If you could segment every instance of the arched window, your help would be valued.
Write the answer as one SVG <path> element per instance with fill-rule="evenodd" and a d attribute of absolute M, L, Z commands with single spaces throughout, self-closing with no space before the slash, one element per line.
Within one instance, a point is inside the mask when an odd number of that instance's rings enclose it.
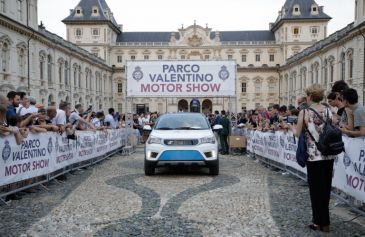
<path fill-rule="evenodd" d="M 51 83 L 52 83 L 52 59 L 51 55 L 48 55 L 48 59 L 47 64 L 48 62 L 47 66 L 47 70 L 48 82 Z"/>
<path fill-rule="evenodd" d="M 89 78 L 89 71 L 88 67 L 85 71 L 85 77 L 86 85 L 86 89 L 89 89 L 89 84 L 88 86 L 89 80 L 88 76 Z"/>
<path fill-rule="evenodd" d="M 304 89 L 307 88 L 307 68 L 303 68 L 303 87 Z"/>
<path fill-rule="evenodd" d="M 69 80 L 68 69 L 69 71 L 68 63 L 69 62 L 65 61 L 64 72 L 65 84 L 67 87 L 70 83 L 69 84 Z"/>
<path fill-rule="evenodd" d="M 315 83 L 319 83 L 319 65 L 317 64 L 316 63 L 314 68 L 315 72 Z"/>
<path fill-rule="evenodd" d="M 2 72 L 4 72 L 8 71 L 9 54 L 9 45 L 7 43 L 3 43 L 1 51 L 1 68 Z"/>
<path fill-rule="evenodd" d="M 26 50 L 25 47 L 21 46 L 18 46 L 18 52 L 19 56 L 18 60 L 19 66 L 19 75 L 23 77 L 25 75 L 25 71 L 26 59 L 25 54 Z"/>
<path fill-rule="evenodd" d="M 327 58 L 324 62 L 324 68 L 323 66 L 324 74 L 324 79 L 323 83 L 325 87 L 326 88 L 327 88 L 328 80 L 328 62 Z"/>
<path fill-rule="evenodd" d="M 341 80 L 345 80 L 345 70 L 346 72 L 345 63 L 346 65 L 345 57 L 345 53 L 342 53 L 341 56 Z"/>
<path fill-rule="evenodd" d="M 353 77 L 353 65 L 354 67 L 353 62 L 353 52 L 351 49 L 348 53 L 348 67 L 349 75 L 349 79 L 352 79 Z"/>
<path fill-rule="evenodd" d="M 53 96 L 51 93 L 48 98 L 48 106 L 51 106 L 53 104 L 54 100 Z"/>
<path fill-rule="evenodd" d="M 39 58 L 40 62 L 39 66 L 40 74 L 40 79 L 43 80 L 44 80 L 44 70 L 45 60 L 45 56 L 42 54 L 40 54 L 40 60 Z"/>
<path fill-rule="evenodd" d="M 78 87 L 81 88 L 81 66 L 79 66 L 78 71 L 78 75 L 79 73 L 78 78 Z"/>
<path fill-rule="evenodd" d="M 77 85 L 77 67 L 78 69 L 77 65 L 74 65 L 73 70 L 74 70 L 73 73 L 73 78 L 74 84 L 73 82 L 75 88 Z"/>
<path fill-rule="evenodd" d="M 59 84 L 62 84 L 62 82 L 63 74 L 62 76 L 63 70 L 63 62 L 64 64 L 63 60 L 59 59 L 61 60 L 58 60 L 58 72 Z"/>

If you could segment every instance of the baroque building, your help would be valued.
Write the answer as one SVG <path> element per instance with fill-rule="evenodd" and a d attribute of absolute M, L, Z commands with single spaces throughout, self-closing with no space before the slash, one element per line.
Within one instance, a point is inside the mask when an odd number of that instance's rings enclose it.
<path fill-rule="evenodd" d="M 261 105 L 266 107 L 275 103 L 288 104 L 295 104 L 297 96 L 301 95 L 305 87 L 317 81 L 329 87 L 336 80 L 345 79 L 363 94 L 364 54 L 362 33 L 364 17 L 364 0 L 356 1 L 356 21 L 343 29 L 327 37 L 327 25 L 331 18 L 324 11 L 314 0 L 286 0 L 275 21 L 269 24 L 269 30 L 253 31 L 216 31 L 211 28 L 194 23 L 187 27 L 181 27 L 175 31 L 157 32 L 124 32 L 122 25 L 118 24 L 105 0 L 81 0 L 63 21 L 67 30 L 67 41 L 37 25 L 37 0 L 20 1 L 0 0 L 1 23 L 0 40 L 1 56 L 0 87 L 1 93 L 14 89 L 29 91 L 45 103 L 67 100 L 73 103 L 95 104 L 99 108 L 115 107 L 119 112 L 136 112 L 157 111 L 162 113 L 182 110 L 189 111 L 192 103 L 199 102 L 200 112 L 205 112 L 224 109 L 235 112 L 254 108 Z M 197 60 L 201 61 L 232 60 L 236 61 L 236 95 L 229 97 L 205 97 L 198 94 L 194 98 L 164 97 L 148 98 L 128 97 L 126 69 L 127 62 L 136 60 L 150 61 L 163 60 Z"/>

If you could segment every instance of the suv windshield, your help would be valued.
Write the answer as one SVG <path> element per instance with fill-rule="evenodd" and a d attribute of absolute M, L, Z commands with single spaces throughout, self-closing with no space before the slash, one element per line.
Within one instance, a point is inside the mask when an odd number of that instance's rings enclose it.
<path fill-rule="evenodd" d="M 210 129 L 209 125 L 206 119 L 203 115 L 197 113 L 195 114 L 182 113 L 180 114 L 167 114 L 160 117 L 155 127 L 156 130 L 205 130 Z"/>

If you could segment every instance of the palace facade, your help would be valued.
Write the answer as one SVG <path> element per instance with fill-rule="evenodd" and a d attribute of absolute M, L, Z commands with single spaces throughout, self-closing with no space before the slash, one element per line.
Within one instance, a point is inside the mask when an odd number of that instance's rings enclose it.
<path fill-rule="evenodd" d="M 195 23 L 187 27 L 181 27 L 175 31 L 157 32 L 124 32 L 122 25 L 118 24 L 105 0 L 81 0 L 78 4 L 63 21 L 67 29 L 67 41 L 37 25 L 37 0 L 22 1 L 0 0 L 0 46 L 1 50 L 0 93 L 5 93 L 10 90 L 19 90 L 28 91 L 45 104 L 66 100 L 73 104 L 77 103 L 92 104 L 101 109 L 114 107 L 121 112 L 157 111 L 161 113 L 183 110 L 189 111 L 192 102 L 199 104 L 201 113 L 223 109 L 236 112 L 261 106 L 266 107 L 275 103 L 288 104 L 295 104 L 297 96 L 302 95 L 305 87 L 316 82 L 323 84 L 329 89 L 334 81 L 344 79 L 357 89 L 362 98 L 364 93 L 364 21 L 365 7 L 364 0 L 357 0 L 355 21 L 337 32 L 327 37 L 327 25 L 331 18 L 314 0 L 286 0 L 276 20 L 269 24 L 269 29 L 261 31 L 217 31 L 207 26 L 200 26 Z M 201 61 L 218 60 L 236 60 L 236 95 L 229 97 L 204 97 L 198 94 L 193 98 L 162 97 L 150 98 L 128 97 L 127 89 L 126 63 L 135 60 L 197 60 Z"/>

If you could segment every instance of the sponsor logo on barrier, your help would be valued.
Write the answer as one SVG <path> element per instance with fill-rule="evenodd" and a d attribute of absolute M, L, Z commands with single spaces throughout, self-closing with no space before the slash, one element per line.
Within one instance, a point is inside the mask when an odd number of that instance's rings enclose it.
<path fill-rule="evenodd" d="M 51 154 L 53 149 L 53 144 L 52 139 L 50 136 L 48 143 L 47 150 L 49 154 Z"/>
<path fill-rule="evenodd" d="M 8 160 L 11 154 L 11 148 L 9 144 L 9 141 L 5 140 L 5 145 L 2 152 L 2 158 L 4 161 L 5 163 Z"/>
<path fill-rule="evenodd" d="M 351 164 L 351 160 L 349 156 L 345 153 L 344 152 L 343 161 L 345 168 L 348 168 Z"/>
<path fill-rule="evenodd" d="M 229 78 L 230 75 L 228 69 L 227 71 L 227 67 L 223 65 L 221 68 L 221 70 L 219 72 L 219 78 L 224 81 Z"/>
<path fill-rule="evenodd" d="M 56 137 L 56 140 L 55 147 L 57 153 L 58 151 L 59 146 L 58 137 Z"/>

